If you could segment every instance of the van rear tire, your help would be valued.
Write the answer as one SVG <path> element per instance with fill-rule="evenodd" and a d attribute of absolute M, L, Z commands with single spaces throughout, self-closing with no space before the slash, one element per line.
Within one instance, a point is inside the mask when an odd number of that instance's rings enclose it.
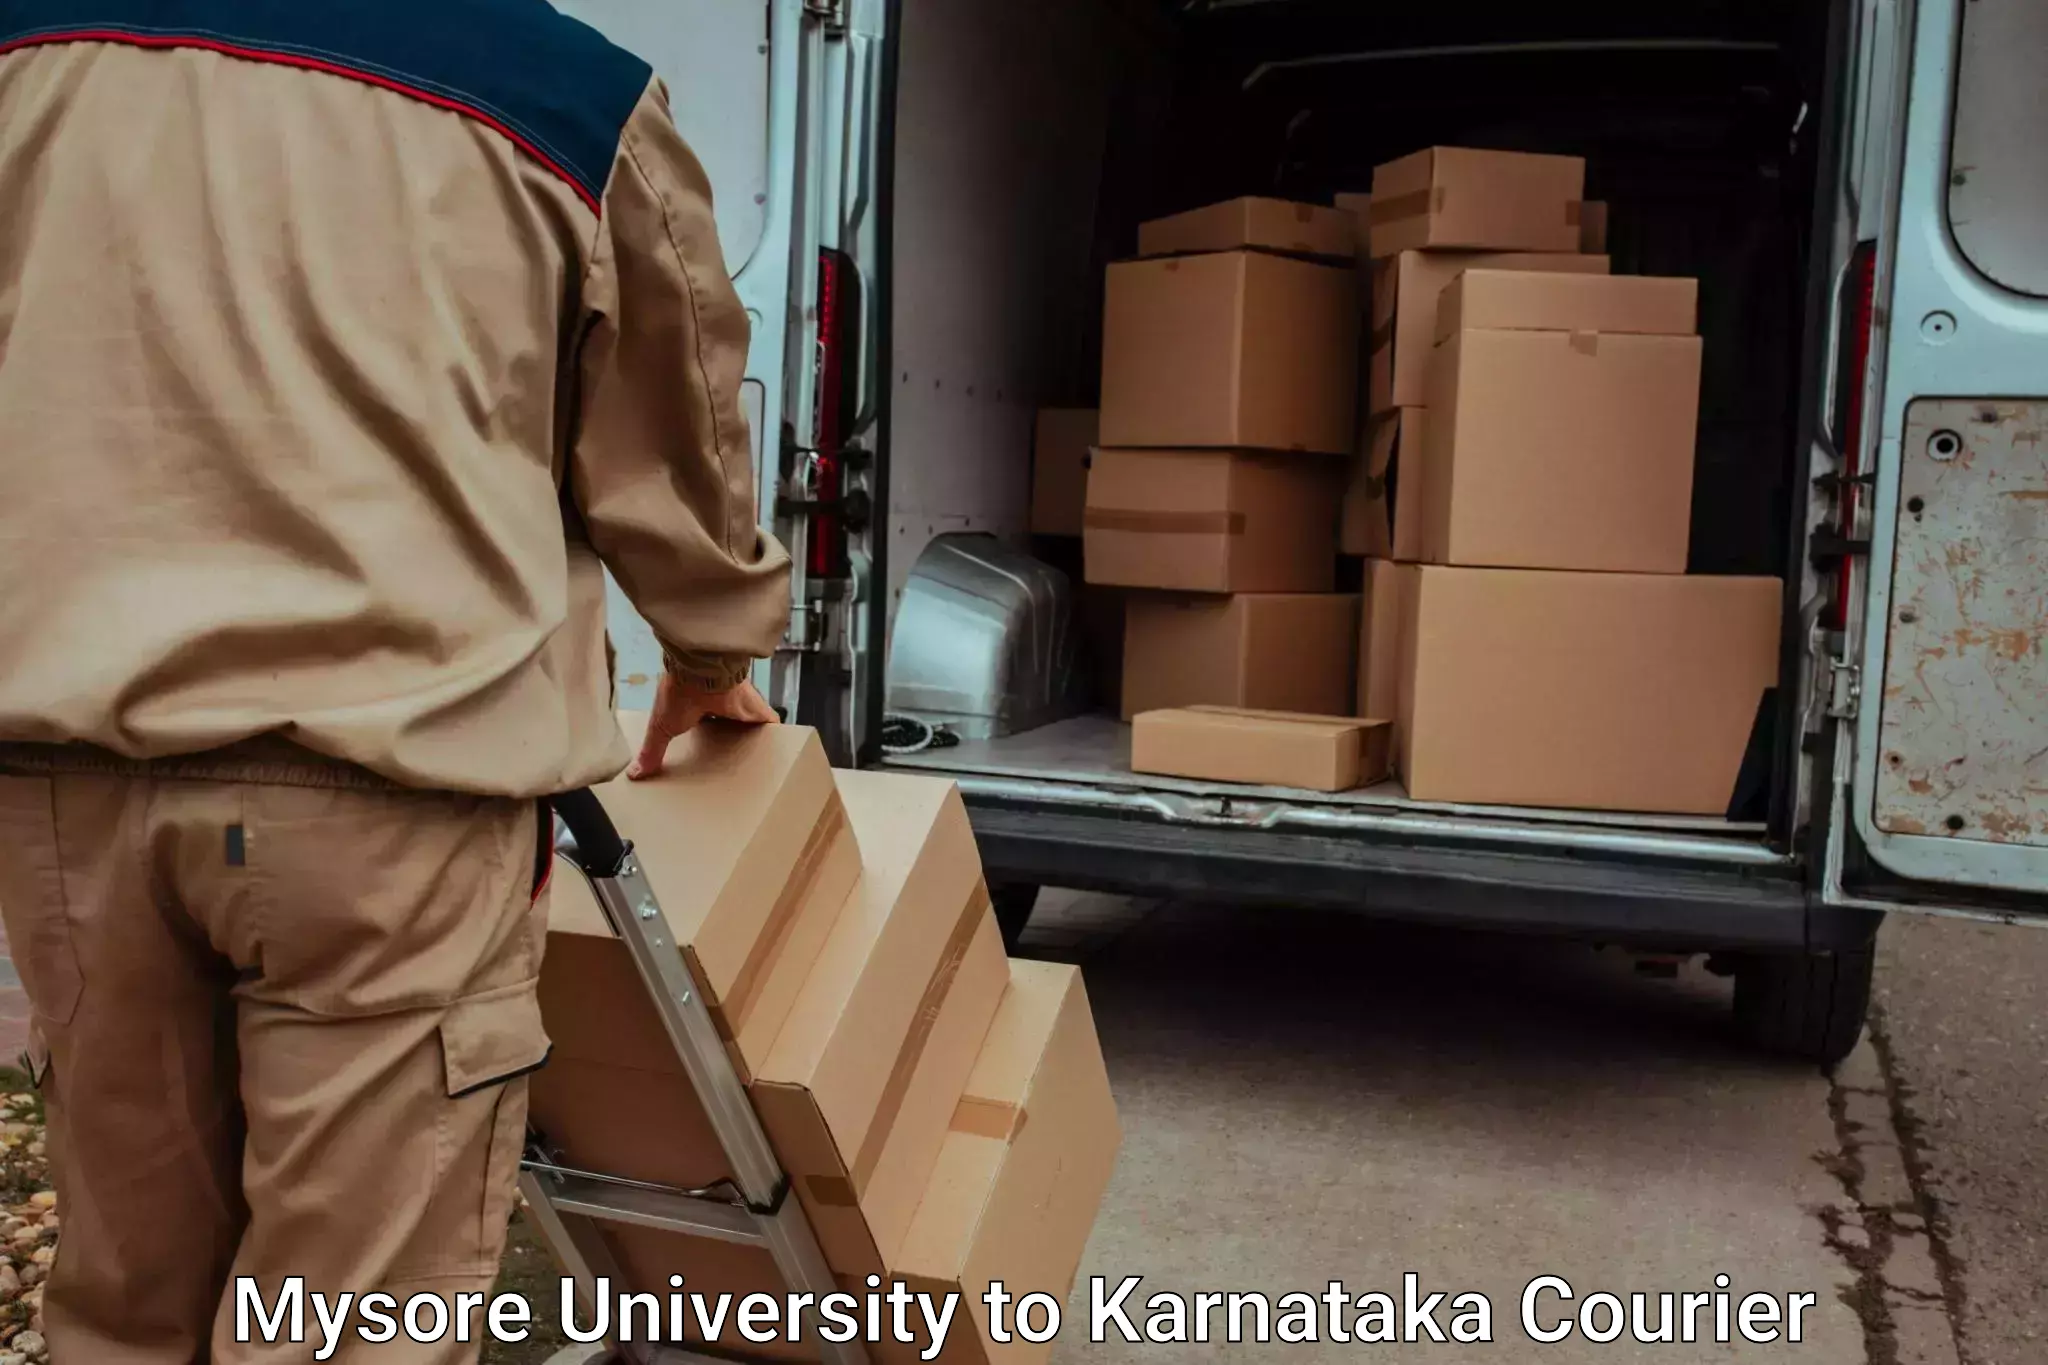
<path fill-rule="evenodd" d="M 1748 1043 L 1768 1053 L 1832 1068 L 1855 1048 L 1866 1024 L 1872 996 L 1876 951 L 1874 939 L 1861 947 L 1839 951 L 1745 956 L 1735 967 L 1734 1013 L 1737 1029 Z"/>

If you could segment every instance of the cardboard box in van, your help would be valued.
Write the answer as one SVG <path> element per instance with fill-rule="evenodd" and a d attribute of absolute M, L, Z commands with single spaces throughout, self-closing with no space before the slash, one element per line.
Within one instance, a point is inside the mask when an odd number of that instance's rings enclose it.
<path fill-rule="evenodd" d="M 1347 484 L 1343 495 L 1339 542 L 1342 553 L 1376 559 L 1417 560 L 1423 553 L 1425 428 L 1428 413 L 1423 408 L 1405 408 L 1377 416 L 1368 427 L 1364 455 L 1349 462 Z"/>
<path fill-rule="evenodd" d="M 1578 157 L 1435 146 L 1376 167 L 1372 188 L 1372 255 L 1379 259 L 1406 250 L 1470 249 L 1504 251 L 1579 252 L 1585 163 Z"/>
<path fill-rule="evenodd" d="M 1364 566 L 1356 713 L 1361 718 L 1398 721 L 1403 712 L 1404 657 L 1406 620 L 1404 613 L 1412 595 L 1407 583 L 1419 566 L 1369 559 Z M 1389 754 L 1398 768 L 1402 734 L 1397 724 Z"/>
<path fill-rule="evenodd" d="M 1084 544 L 1086 578 L 1090 583 L 1203 592 L 1329 592 L 1334 582 L 1336 529 L 1331 512 L 1343 466 L 1329 457 L 1222 450 L 1127 450 L 1103 448 L 1096 453 L 1089 481 Z"/>
<path fill-rule="evenodd" d="M 1689 280 L 1476 270 L 1463 273 L 1446 292 L 1440 308 L 1426 438 L 1424 560 L 1457 565 L 1677 574 L 1687 565 L 1702 353 L 1694 327 L 1697 285 Z"/>
<path fill-rule="evenodd" d="M 1094 409 L 1043 409 L 1037 414 L 1033 456 L 1033 486 L 1030 523 L 1033 534 L 1049 536 L 1078 536 L 1082 534 L 1090 449 L 1097 441 L 1100 414 Z"/>
<path fill-rule="evenodd" d="M 941 1351 L 929 1358 L 952 1365 L 1042 1365 L 1054 1343 L 1029 1343 L 1011 1330 L 1005 1343 L 993 1340 L 983 1295 L 999 1279 L 1012 1299 L 1039 1292 L 1066 1301 L 1111 1174 L 1122 1135 L 1079 969 L 1067 964 L 1011 961 L 1008 988 L 950 1120 L 944 1144 L 908 1233 L 883 1282 L 900 1280 L 914 1293 L 960 1296 Z M 629 1288 L 665 1296 L 674 1273 L 695 1293 L 782 1296 L 786 1291 L 766 1250 L 622 1225 L 607 1236 Z M 753 1343 L 740 1336 L 736 1313 L 727 1316 L 714 1343 L 740 1358 L 817 1360 L 816 1341 Z M 925 1360 L 932 1344 L 916 1307 L 906 1317 L 918 1340 L 905 1344 L 892 1338 L 885 1306 L 883 1340 L 863 1342 L 876 1365 L 908 1365 Z M 862 1278 L 841 1273 L 838 1287 L 857 1296 L 872 1292 Z M 683 1346 L 702 1345 L 700 1324 L 691 1318 Z"/>
<path fill-rule="evenodd" d="M 1368 371 L 1369 410 L 1373 414 L 1426 405 L 1429 368 L 1436 337 L 1439 302 L 1443 291 L 1464 271 L 1475 268 L 1605 275 L 1611 267 L 1605 255 L 1548 253 L 1431 252 L 1405 251 L 1373 265 L 1371 338 Z"/>
<path fill-rule="evenodd" d="M 1581 208 L 1579 252 L 1595 254 L 1607 253 L 1608 247 L 1609 205 L 1601 201 L 1586 201 Z"/>
<path fill-rule="evenodd" d="M 1105 321 L 1100 444 L 1114 447 L 1229 448 L 1345 454 L 1353 447 L 1357 396 L 1359 311 L 1354 270 L 1251 250 L 1117 263 L 1109 267 Z"/>
<path fill-rule="evenodd" d="M 1726 814 L 1762 699 L 1776 683 L 1784 596 L 1779 579 L 1512 570 L 1419 566 L 1401 577 L 1406 618 L 1399 745 L 1408 792 L 1416 800 L 1717 816 Z"/>
<path fill-rule="evenodd" d="M 1144 711 L 1208 704 L 1336 716 L 1349 714 L 1353 698 L 1359 612 L 1359 597 L 1345 594 L 1242 594 L 1225 597 L 1133 592 L 1127 603 L 1122 717 L 1127 721 Z"/>
<path fill-rule="evenodd" d="M 1252 249 L 1350 262 L 1355 256 L 1355 217 L 1343 209 L 1262 197 L 1244 197 L 1143 223 L 1138 230 L 1139 255 L 1145 257 Z"/>
<path fill-rule="evenodd" d="M 1386 775 L 1392 721 L 1305 715 L 1238 708 L 1200 706 L 1141 713 L 1133 722 L 1131 767 L 1134 772 L 1328 792 L 1346 791 L 1382 780 Z"/>

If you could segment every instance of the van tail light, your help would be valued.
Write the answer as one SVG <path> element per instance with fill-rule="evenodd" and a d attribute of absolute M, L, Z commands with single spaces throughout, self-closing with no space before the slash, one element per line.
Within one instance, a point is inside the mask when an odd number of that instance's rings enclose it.
<path fill-rule="evenodd" d="M 1836 523 L 1830 540 L 1836 551 L 1833 556 L 1835 577 L 1833 606 L 1826 624 L 1832 630 L 1844 629 L 1848 618 L 1852 576 L 1849 563 L 1859 544 L 1856 538 L 1861 488 L 1868 482 L 1861 465 L 1875 308 L 1876 243 L 1864 240 L 1854 249 L 1847 270 L 1837 323 L 1840 340 L 1832 427 L 1839 437 L 1839 473 Z"/>
<path fill-rule="evenodd" d="M 853 259 L 845 252 L 826 248 L 819 253 L 815 371 L 814 477 L 810 494 L 816 505 L 809 527 L 807 568 L 812 577 L 837 578 L 848 574 L 847 527 L 843 502 L 847 444 L 857 412 L 858 389 L 856 369 L 861 311 L 859 274 Z"/>

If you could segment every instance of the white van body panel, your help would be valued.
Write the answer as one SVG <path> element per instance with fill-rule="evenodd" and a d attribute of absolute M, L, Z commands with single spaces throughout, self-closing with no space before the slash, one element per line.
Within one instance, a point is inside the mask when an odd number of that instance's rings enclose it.
<path fill-rule="evenodd" d="M 1981 257 L 2009 260 L 2002 245 L 2048 229 L 2048 171 L 2006 192 L 1955 193 L 1993 168 L 1969 164 L 1956 115 L 1988 97 L 2009 130 L 1995 133 L 1972 111 L 1964 122 L 1988 154 L 2021 133 L 2022 89 L 2038 103 L 2048 85 L 2048 11 L 2038 6 L 1969 5 L 1963 0 L 1918 0 L 1893 223 L 1882 241 L 1877 296 L 1885 325 L 1873 341 L 1874 504 L 1870 516 L 1871 552 L 1860 653 L 1862 699 L 1855 719 L 1848 815 L 1876 863 L 1900 877 L 2026 892 L 2048 891 L 2048 558 L 2048 409 L 2033 398 L 2048 392 L 2048 304 L 1987 278 L 1966 256 L 1950 217 L 1954 205 Z M 2018 161 L 2000 160 L 1999 173 L 2027 180 Z M 2026 133 L 2038 167 L 2038 127 Z"/>

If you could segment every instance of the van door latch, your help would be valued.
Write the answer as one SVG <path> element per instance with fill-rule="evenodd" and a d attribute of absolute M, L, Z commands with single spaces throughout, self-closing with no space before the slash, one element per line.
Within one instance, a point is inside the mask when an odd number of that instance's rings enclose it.
<path fill-rule="evenodd" d="M 1827 710 L 1828 717 L 1842 719 L 1856 719 L 1860 709 L 1862 682 L 1860 665 L 1831 658 L 1829 662 L 1830 678 L 1830 694 Z"/>

